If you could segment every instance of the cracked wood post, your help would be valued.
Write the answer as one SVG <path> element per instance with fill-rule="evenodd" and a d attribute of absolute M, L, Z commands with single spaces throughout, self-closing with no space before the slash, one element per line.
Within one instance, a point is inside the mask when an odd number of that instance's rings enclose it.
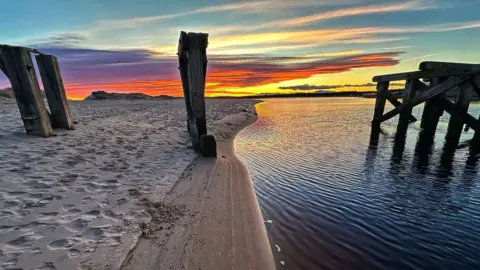
<path fill-rule="evenodd" d="M 446 137 L 446 144 L 457 145 L 460 139 L 463 128 L 465 121 L 460 115 L 468 112 L 469 105 L 472 98 L 473 92 L 473 85 L 471 80 L 469 80 L 464 83 L 462 83 L 459 87 L 454 105 L 454 111 L 459 113 L 451 114 L 448 126 Z"/>
<path fill-rule="evenodd" d="M 43 84 L 51 114 L 51 120 L 53 128 L 64 128 L 68 130 L 73 129 L 73 122 L 63 82 L 57 58 L 52 55 L 47 55 L 41 54 L 36 56 L 36 58 Z"/>
<path fill-rule="evenodd" d="M 380 126 L 380 122 L 375 119 L 377 119 L 383 115 L 385 107 L 388 91 L 389 86 L 389 82 L 387 81 L 385 82 L 378 82 L 377 85 L 377 89 L 375 106 L 373 119 L 372 122 L 372 128 L 379 128 Z"/>
<path fill-rule="evenodd" d="M 203 156 L 210 157 L 216 157 L 216 143 L 215 138 L 211 135 L 207 135 L 205 101 L 205 91 L 206 71 L 207 61 L 206 50 L 208 43 L 208 34 L 202 33 L 186 33 L 182 31 L 180 35 L 178 53 L 181 77 L 188 116 L 188 128 L 195 150 L 201 152 Z"/>
<path fill-rule="evenodd" d="M 29 50 L 22 47 L 2 45 L 0 48 L 0 52 L 3 64 L 3 68 L 10 81 L 21 115 L 27 134 L 38 135 L 45 137 L 53 135 L 49 114 L 45 107 Z"/>
<path fill-rule="evenodd" d="M 405 138 L 408 127 L 410 117 L 412 113 L 412 107 L 408 107 L 406 108 L 405 108 L 400 111 L 400 115 L 397 126 L 396 138 Z M 405 89 L 403 95 L 403 104 L 408 104 L 415 96 L 416 91 L 420 82 L 417 80 L 407 80 L 405 85 Z"/>
<path fill-rule="evenodd" d="M 187 57 L 188 41 L 188 37 L 187 33 L 182 31 L 180 35 L 177 55 L 179 60 L 179 68 L 180 72 L 183 91 L 184 99 L 186 107 L 187 115 L 187 127 L 190 135 L 193 129 L 190 126 L 194 124 L 193 113 L 191 106 L 190 97 L 187 66 L 188 62 Z"/>

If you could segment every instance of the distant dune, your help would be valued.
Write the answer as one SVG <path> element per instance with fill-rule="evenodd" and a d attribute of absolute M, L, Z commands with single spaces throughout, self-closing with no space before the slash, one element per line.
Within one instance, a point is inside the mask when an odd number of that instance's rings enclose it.
<path fill-rule="evenodd" d="M 94 91 L 87 97 L 83 100 L 115 100 L 124 99 L 129 100 L 150 99 L 171 99 L 176 98 L 167 95 L 151 96 L 146 94 L 140 93 L 111 93 L 103 91 Z"/>
<path fill-rule="evenodd" d="M 5 98 L 10 99 L 14 98 L 13 91 L 11 88 L 3 88 L 5 89 L 0 89 L 0 98 Z"/>

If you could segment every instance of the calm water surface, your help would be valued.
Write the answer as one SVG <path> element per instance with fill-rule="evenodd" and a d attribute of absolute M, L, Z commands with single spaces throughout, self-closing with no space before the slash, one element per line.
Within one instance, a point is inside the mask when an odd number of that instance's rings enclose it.
<path fill-rule="evenodd" d="M 475 155 L 471 155 L 466 141 L 474 135 L 472 130 L 463 134 L 460 147 L 453 152 L 443 145 L 448 121 L 448 113 L 442 117 L 431 151 L 425 146 L 425 142 L 418 143 L 419 131 L 419 122 L 410 125 L 404 147 L 394 142 L 397 117 L 383 124 L 377 143 L 370 143 L 370 124 L 374 103 L 374 99 L 348 98 L 313 98 L 309 99 L 269 99 L 265 102 L 257 105 L 259 120 L 238 135 L 235 146 L 237 153 L 250 170 L 264 218 L 273 222 L 265 224 L 279 269 L 480 269 L 480 192 Z M 474 115 L 480 115 L 480 104 L 472 104 L 469 111 Z M 420 116 L 422 108 L 415 108 L 414 115 Z"/>

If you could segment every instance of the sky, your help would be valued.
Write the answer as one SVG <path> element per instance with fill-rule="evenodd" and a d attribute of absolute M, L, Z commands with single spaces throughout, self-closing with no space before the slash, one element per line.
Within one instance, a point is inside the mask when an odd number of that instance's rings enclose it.
<path fill-rule="evenodd" d="M 373 90 L 372 77 L 376 75 L 416 70 L 420 62 L 428 60 L 480 63 L 480 0 L 272 0 L 249 1 L 245 0 L 81 0 L 23 0 L 2 2 L 0 21 L 0 44 L 28 46 L 58 57 L 68 97 L 74 99 L 81 99 L 98 90 L 113 92 L 140 92 L 152 95 L 182 96 L 176 53 L 180 31 L 209 33 L 207 82 L 206 91 L 207 96 L 237 96 L 276 93 L 361 90 Z M 10 86 L 7 77 L 0 73 L 0 88 Z"/>

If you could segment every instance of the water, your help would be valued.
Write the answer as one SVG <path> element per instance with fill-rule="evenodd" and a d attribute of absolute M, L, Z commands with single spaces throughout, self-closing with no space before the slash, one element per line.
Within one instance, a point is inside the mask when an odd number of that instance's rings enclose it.
<path fill-rule="evenodd" d="M 465 142 L 473 136 L 473 130 L 462 133 L 461 146 L 453 152 L 449 147 L 444 147 L 444 139 L 449 118 L 447 113 L 441 118 L 431 152 L 422 141 L 417 146 L 420 122 L 411 123 L 404 146 L 394 142 L 397 117 L 383 124 L 377 143 L 370 143 L 370 124 L 375 100 L 358 98 L 314 98 L 310 99 L 269 99 L 265 102 L 257 105 L 259 120 L 241 132 L 237 138 L 235 145 L 237 153 L 251 172 L 260 206 L 265 220 L 271 220 L 266 225 L 278 269 L 480 269 L 480 192 L 476 161 L 469 153 L 469 148 Z M 480 115 L 480 104 L 471 104 L 469 112 L 473 115 Z M 413 112 L 420 118 L 422 108 L 418 107 Z"/>

